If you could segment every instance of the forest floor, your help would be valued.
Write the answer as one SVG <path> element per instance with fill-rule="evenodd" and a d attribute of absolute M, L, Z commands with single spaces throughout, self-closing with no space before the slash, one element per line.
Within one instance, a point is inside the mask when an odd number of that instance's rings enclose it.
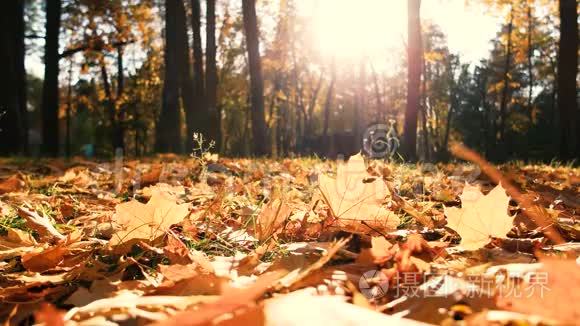
<path fill-rule="evenodd" d="M 237 324 L 252 325 L 329 324 L 337 325 L 397 323 L 401 325 L 440 324 L 573 324 L 580 320 L 580 241 L 580 169 L 562 165 L 530 165 L 515 163 L 500 166 L 502 185 L 487 167 L 467 164 L 401 164 L 378 161 L 366 162 L 358 155 L 344 163 L 314 159 L 228 159 L 207 155 L 197 158 L 165 156 L 150 159 L 102 163 L 84 160 L 42 160 L 0 159 L 0 319 L 7 324 L 82 325 L 150 324 L 161 325 Z"/>

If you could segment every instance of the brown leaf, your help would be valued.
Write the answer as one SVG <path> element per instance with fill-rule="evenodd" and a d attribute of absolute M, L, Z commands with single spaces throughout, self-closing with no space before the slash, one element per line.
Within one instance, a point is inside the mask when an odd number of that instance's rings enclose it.
<path fill-rule="evenodd" d="M 22 263 L 25 268 L 29 271 L 34 272 L 43 272 L 53 268 L 60 264 L 63 260 L 65 255 L 69 252 L 69 249 L 60 244 L 40 251 L 27 253 L 22 256 Z"/>
<path fill-rule="evenodd" d="M 216 302 L 205 304 L 199 310 L 193 311 L 185 311 L 177 314 L 169 319 L 152 324 L 154 326 L 191 325 L 205 325 L 221 315 L 235 311 L 251 304 L 260 297 L 278 280 L 287 272 L 279 271 L 265 274 L 259 277 L 257 281 L 249 287 L 241 289 L 233 288 L 223 295 Z"/>
<path fill-rule="evenodd" d="M 318 177 L 319 187 L 325 200 L 330 207 L 339 227 L 351 232 L 360 232 L 369 233 L 373 231 L 388 232 L 396 229 L 400 222 L 399 216 L 386 208 L 383 204 L 390 195 L 388 188 L 383 180 L 372 176 L 368 173 L 361 153 L 349 158 L 347 163 L 338 165 L 336 178 L 332 178 L 322 174 Z"/>
<path fill-rule="evenodd" d="M 176 204 L 172 198 L 159 193 L 155 193 L 146 205 L 134 200 L 116 206 L 116 212 L 113 217 L 113 221 L 119 224 L 122 229 L 117 231 L 110 240 L 109 245 L 122 252 L 127 251 L 135 240 L 152 241 L 164 235 L 171 225 L 179 223 L 189 214 L 189 204 Z"/>
<path fill-rule="evenodd" d="M 189 264 L 193 262 L 189 250 L 182 241 L 177 238 L 171 231 L 167 237 L 166 245 L 163 249 L 164 255 L 169 259 L 172 264 L 179 264 L 184 265 Z"/>
<path fill-rule="evenodd" d="M 45 326 L 65 326 L 64 318 L 65 312 L 57 309 L 53 305 L 49 304 L 44 304 L 35 314 L 35 319 L 37 323 L 41 323 Z"/>
<path fill-rule="evenodd" d="M 265 240 L 275 233 L 284 223 L 288 218 L 292 212 L 292 208 L 285 203 L 278 199 L 276 199 L 267 204 L 262 210 L 256 219 L 256 236 L 258 240 L 263 241 Z"/>
<path fill-rule="evenodd" d="M 14 175 L 6 179 L 0 181 L 0 194 L 4 194 L 7 193 L 20 191 L 24 189 L 26 185 L 26 183 L 18 176 L 20 175 Z"/>
<path fill-rule="evenodd" d="M 362 249 L 359 255 L 356 260 L 356 263 L 368 265 L 372 265 L 375 264 L 380 265 L 393 258 L 395 253 L 392 249 L 393 245 L 382 236 L 377 237 L 371 237 L 371 248 L 366 249 Z"/>
<path fill-rule="evenodd" d="M 489 243 L 492 237 L 499 237 L 504 238 L 508 232 L 512 229 L 514 216 L 508 216 L 509 198 L 501 185 L 496 186 L 489 194 L 483 195 L 479 188 L 466 184 L 460 197 L 462 204 L 462 208 L 450 207 L 444 207 L 445 215 L 447 216 L 448 226 L 457 232 L 462 238 L 460 246 L 468 250 L 475 250 L 484 246 Z"/>
<path fill-rule="evenodd" d="M 551 258 L 542 260 L 544 266 L 538 271 L 531 274 L 530 280 L 519 287 L 513 288 L 508 293 L 508 290 L 502 291 L 497 303 L 502 308 L 523 313 L 538 315 L 555 320 L 559 321 L 564 324 L 572 325 L 577 323 L 580 318 L 580 311 L 577 304 L 580 302 L 580 268 L 575 260 L 563 260 Z"/>
<path fill-rule="evenodd" d="M 49 218 L 39 215 L 35 212 L 31 211 L 24 207 L 18 207 L 18 215 L 23 218 L 27 221 L 27 226 L 32 229 L 38 232 L 42 237 L 46 237 L 52 239 L 60 240 L 65 238 L 52 224 Z"/>

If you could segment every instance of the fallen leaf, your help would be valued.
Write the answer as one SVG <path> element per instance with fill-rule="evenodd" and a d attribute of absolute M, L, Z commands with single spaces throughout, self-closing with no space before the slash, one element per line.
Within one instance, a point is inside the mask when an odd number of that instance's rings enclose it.
<path fill-rule="evenodd" d="M 345 325 L 385 325 L 418 326 L 427 324 L 409 319 L 391 316 L 375 311 L 345 302 L 340 297 L 328 296 L 310 296 L 302 294 L 292 294 L 266 300 L 264 304 L 264 312 L 266 321 L 264 325 Z"/>
<path fill-rule="evenodd" d="M 171 198 L 159 193 L 155 193 L 151 198 L 146 205 L 134 200 L 116 206 L 116 211 L 113 217 L 113 221 L 120 225 L 122 229 L 117 231 L 110 240 L 109 245 L 120 247 L 116 249 L 123 251 L 129 249 L 127 245 L 132 244 L 135 240 L 152 241 L 165 234 L 171 225 L 181 222 L 189 213 L 188 204 L 177 204 Z"/>
<path fill-rule="evenodd" d="M 24 189 L 26 184 L 25 183 L 19 176 L 20 175 L 14 175 L 6 179 L 0 181 L 0 194 L 1 194 L 20 191 Z"/>
<path fill-rule="evenodd" d="M 68 248 L 61 244 L 55 246 L 47 248 L 46 249 L 42 248 L 39 251 L 26 253 L 27 254 L 22 255 L 22 263 L 25 268 L 29 271 L 34 272 L 43 272 L 53 268 L 60 264 L 64 260 L 64 256 L 69 252 Z"/>
<path fill-rule="evenodd" d="M 481 248 L 490 242 L 491 237 L 496 237 L 503 238 L 511 229 L 513 225 L 514 216 L 508 216 L 509 198 L 504 190 L 499 184 L 486 195 L 483 194 L 478 187 L 466 184 L 460 197 L 462 205 L 462 208 L 450 207 L 444 207 L 444 212 L 447 217 L 448 226 L 457 232 L 461 237 L 460 246 L 467 250 L 475 250 Z"/>
<path fill-rule="evenodd" d="M 63 319 L 65 313 L 63 311 L 56 309 L 53 305 L 49 304 L 43 304 L 40 310 L 35 313 L 35 321 L 45 326 L 65 326 L 64 317 Z"/>
<path fill-rule="evenodd" d="M 374 177 L 367 172 L 363 157 L 360 153 L 351 157 L 346 164 L 339 163 L 335 179 L 321 173 L 318 178 L 319 187 L 325 200 L 330 207 L 339 227 L 352 232 L 364 232 L 369 233 L 373 231 L 384 232 L 395 230 L 401 221 L 398 215 L 386 208 L 384 203 L 390 193 L 386 184 L 382 179 Z"/>
<path fill-rule="evenodd" d="M 38 232 L 41 236 L 53 239 L 60 240 L 66 237 L 58 231 L 53 225 L 49 218 L 40 215 L 35 212 L 28 209 L 24 207 L 18 207 L 18 215 L 23 218 L 27 221 L 27 226 L 32 229 Z"/>
<path fill-rule="evenodd" d="M 266 205 L 262 210 L 256 219 L 256 236 L 259 241 L 263 241 L 267 239 L 275 233 L 283 224 L 287 220 L 291 213 L 292 208 L 277 198 Z"/>
<path fill-rule="evenodd" d="M 573 260 L 551 259 L 541 259 L 543 266 L 538 270 L 531 273 L 531 277 L 523 284 L 514 288 L 508 289 L 500 292 L 497 303 L 501 307 L 508 310 L 524 313 L 538 315 L 556 320 L 566 325 L 572 325 L 577 324 L 580 319 L 580 311 L 577 305 L 580 300 L 580 266 Z"/>
<path fill-rule="evenodd" d="M 214 302 L 203 305 L 200 310 L 192 311 L 186 311 L 179 313 L 172 317 L 163 321 L 158 322 L 152 325 L 156 326 L 183 325 L 197 325 L 206 324 L 210 322 L 214 319 L 224 314 L 232 312 L 252 304 L 257 299 L 263 295 L 268 289 L 286 273 L 285 271 L 277 271 L 261 275 L 253 285 L 243 289 L 233 288 Z"/>
<path fill-rule="evenodd" d="M 357 258 L 355 263 L 370 265 L 377 264 L 375 265 L 380 265 L 391 259 L 395 255 L 396 251 L 392 250 L 393 245 L 382 236 L 377 237 L 371 237 L 371 248 L 367 248 L 363 249 Z"/>

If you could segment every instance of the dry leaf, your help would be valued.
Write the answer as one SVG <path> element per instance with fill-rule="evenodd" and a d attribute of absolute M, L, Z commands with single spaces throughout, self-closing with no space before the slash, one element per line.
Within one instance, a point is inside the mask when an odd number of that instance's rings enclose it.
<path fill-rule="evenodd" d="M 63 318 L 65 314 L 64 311 L 56 309 L 53 305 L 49 304 L 43 304 L 40 310 L 35 313 L 35 318 L 37 323 L 40 323 L 45 326 L 65 326 L 64 318 Z"/>
<path fill-rule="evenodd" d="M 277 231 L 283 224 L 291 214 L 292 208 L 285 203 L 278 199 L 276 199 L 267 204 L 262 210 L 256 219 L 256 236 L 259 241 L 263 241 L 267 239 Z"/>
<path fill-rule="evenodd" d="M 429 325 L 424 323 L 408 319 L 386 315 L 376 311 L 344 302 L 340 297 L 330 296 L 312 296 L 301 294 L 291 294 L 275 298 L 268 300 L 264 303 L 264 311 L 266 319 L 265 325 L 373 325 L 391 325 L 412 326 Z"/>
<path fill-rule="evenodd" d="M 263 295 L 268 289 L 286 273 L 285 271 L 279 271 L 261 275 L 254 284 L 246 288 L 241 289 L 233 288 L 215 302 L 204 305 L 198 311 L 185 311 L 177 314 L 169 319 L 152 324 L 153 326 L 186 325 L 199 325 L 206 324 L 218 317 L 224 314 L 232 312 L 252 304 L 257 299 Z"/>
<path fill-rule="evenodd" d="M 392 250 L 393 245 L 382 236 L 377 237 L 371 237 L 371 248 L 361 250 L 361 252 L 357 258 L 356 263 L 368 265 L 372 265 L 375 264 L 379 265 L 391 259 L 395 255 L 396 251 Z"/>
<path fill-rule="evenodd" d="M 22 263 L 25 268 L 29 271 L 34 272 L 42 272 L 46 271 L 55 267 L 63 261 L 65 255 L 70 251 L 64 245 L 60 244 L 55 246 L 44 249 L 34 252 L 30 252 L 22 255 Z"/>
<path fill-rule="evenodd" d="M 156 193 L 151 198 L 147 204 L 143 204 L 135 200 L 125 203 L 116 206 L 116 212 L 112 219 L 123 228 L 114 234 L 109 243 L 112 246 L 118 246 L 122 244 L 130 244 L 135 240 L 152 241 L 160 237 L 168 230 L 171 225 L 181 222 L 189 214 L 188 204 L 176 204 L 175 201 L 162 194 Z M 118 248 L 122 250 L 127 248 Z"/>
<path fill-rule="evenodd" d="M 566 325 L 572 325 L 577 324 L 580 319 L 580 310 L 577 305 L 580 301 L 580 266 L 573 260 L 562 260 L 561 259 L 542 259 L 543 265 L 541 269 L 535 272 L 531 273 L 531 278 L 518 288 L 502 291 L 498 301 L 499 306 L 506 309 L 519 312 L 538 315 L 560 321 Z"/>
<path fill-rule="evenodd" d="M 60 240 L 65 238 L 52 224 L 49 218 L 40 215 L 33 211 L 31 211 L 24 207 L 18 207 L 18 215 L 23 218 L 27 221 L 27 226 L 32 229 L 38 232 L 41 236 L 49 238 L 54 239 Z"/>
<path fill-rule="evenodd" d="M 374 231 L 387 232 L 396 229 L 400 222 L 399 216 L 385 207 L 384 202 L 390 194 L 387 186 L 382 179 L 371 176 L 367 171 L 363 157 L 360 153 L 351 157 L 346 164 L 339 163 L 337 170 L 337 175 L 335 179 L 321 173 L 318 178 L 319 187 L 334 216 L 338 219 L 338 226 L 352 232 L 370 232 Z"/>
<path fill-rule="evenodd" d="M 20 179 L 18 175 L 14 175 L 6 179 L 0 181 L 0 194 L 1 194 L 20 191 L 24 189 L 26 185 L 24 181 Z"/>
<path fill-rule="evenodd" d="M 492 190 L 487 195 L 483 195 L 479 188 L 466 184 L 461 197 L 462 208 L 450 207 L 444 207 L 444 212 L 447 217 L 448 226 L 457 232 L 462 237 L 460 246 L 467 250 L 475 250 L 481 248 L 489 243 L 491 237 L 504 237 L 512 228 L 514 217 L 508 215 L 509 198 L 506 194 L 505 190 L 499 185 Z"/>

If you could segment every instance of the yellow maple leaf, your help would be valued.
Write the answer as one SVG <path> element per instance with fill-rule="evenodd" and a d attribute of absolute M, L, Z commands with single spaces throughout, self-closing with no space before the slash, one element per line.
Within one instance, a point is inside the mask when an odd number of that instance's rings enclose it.
<path fill-rule="evenodd" d="M 165 234 L 171 225 L 181 222 L 188 215 L 189 211 L 188 204 L 177 204 L 173 198 L 160 193 L 154 193 L 146 205 L 135 200 L 133 200 L 116 206 L 116 211 L 113 217 L 114 221 L 122 227 L 115 233 L 109 243 L 110 246 L 114 246 L 125 245 L 133 243 L 137 240 L 148 241 L 152 241 Z"/>
<path fill-rule="evenodd" d="M 390 195 L 387 185 L 382 179 L 371 176 L 367 171 L 363 157 L 360 153 L 349 158 L 348 163 L 338 163 L 336 179 L 323 174 L 319 175 L 318 180 L 320 190 L 325 200 L 330 207 L 339 227 L 352 232 L 393 231 L 400 223 L 399 217 L 385 206 L 384 202 Z"/>
<path fill-rule="evenodd" d="M 447 219 L 447 225 L 458 233 L 461 237 L 460 246 L 468 250 L 475 250 L 484 246 L 489 243 L 491 237 L 504 237 L 511 229 L 513 225 L 514 216 L 509 216 L 508 212 L 509 198 L 503 188 L 499 184 L 486 195 L 483 194 L 478 187 L 466 184 L 460 197 L 462 205 L 462 208 L 452 207 L 444 207 L 444 212 Z"/>

